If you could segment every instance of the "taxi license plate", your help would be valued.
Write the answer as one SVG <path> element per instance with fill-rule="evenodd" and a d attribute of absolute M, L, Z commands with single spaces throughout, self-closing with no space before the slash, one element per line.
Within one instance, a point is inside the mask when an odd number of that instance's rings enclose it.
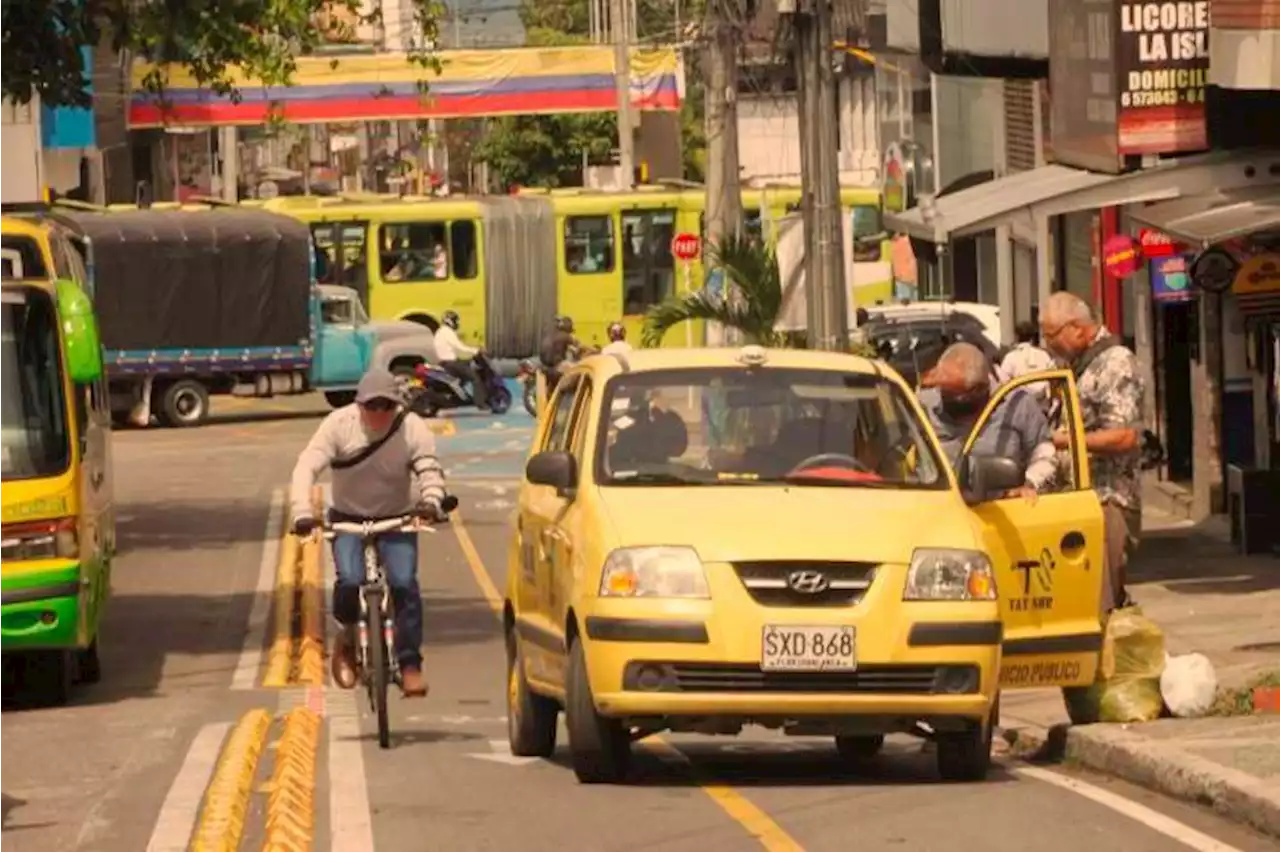
<path fill-rule="evenodd" d="M 856 639 L 855 628 L 851 626 L 815 626 L 767 625 L 763 628 L 761 666 L 763 671 L 850 671 L 856 669 Z"/>

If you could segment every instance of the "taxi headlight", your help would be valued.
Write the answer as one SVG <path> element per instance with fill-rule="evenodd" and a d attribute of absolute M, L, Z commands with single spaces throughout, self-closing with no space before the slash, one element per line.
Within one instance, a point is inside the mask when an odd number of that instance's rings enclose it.
<path fill-rule="evenodd" d="M 612 552 L 606 560 L 602 574 L 599 594 L 603 597 L 699 598 L 710 598 L 709 590 L 701 561 L 695 550 L 688 547 L 652 546 L 618 549 Z"/>
<path fill-rule="evenodd" d="M 990 561 L 986 555 L 977 551 L 944 549 L 917 549 L 913 554 L 904 589 L 904 601 L 994 601 L 997 597 L 995 580 Z"/>

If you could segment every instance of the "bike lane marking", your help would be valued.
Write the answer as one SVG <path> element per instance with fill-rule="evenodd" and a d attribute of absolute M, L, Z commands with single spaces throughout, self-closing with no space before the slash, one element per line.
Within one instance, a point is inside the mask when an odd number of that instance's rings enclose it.
<path fill-rule="evenodd" d="M 231 724 L 225 722 L 205 725 L 197 733 L 165 798 L 145 852 L 187 852 L 203 798 Z"/>
<path fill-rule="evenodd" d="M 718 806 L 769 852 L 803 852 L 803 847 L 787 834 L 781 826 L 747 798 L 729 786 L 718 784 L 700 775 L 695 765 L 676 747 L 656 736 L 652 736 L 640 741 L 639 745 L 666 762 L 682 765 L 690 771 L 692 781 Z M 496 616 L 501 620 L 504 603 L 466 528 L 461 516 L 455 512 L 451 524 L 469 567 L 483 595 Z"/>
<path fill-rule="evenodd" d="M 259 575 L 247 624 L 247 632 L 232 680 L 232 689 L 242 690 L 254 688 L 265 647 L 265 634 L 275 586 L 277 563 L 283 536 L 285 489 L 273 489 L 264 532 L 262 555 L 259 568 Z"/>

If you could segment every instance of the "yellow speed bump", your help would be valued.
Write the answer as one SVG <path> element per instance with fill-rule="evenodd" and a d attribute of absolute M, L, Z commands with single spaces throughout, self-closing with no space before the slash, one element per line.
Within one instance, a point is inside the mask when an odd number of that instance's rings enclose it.
<path fill-rule="evenodd" d="M 319 686 L 324 684 L 324 658 L 325 636 L 323 597 L 324 586 L 321 568 L 321 556 L 320 543 L 315 539 L 310 539 L 301 545 L 301 632 L 297 660 L 297 684 Z"/>
<path fill-rule="evenodd" d="M 293 655 L 293 626 L 300 551 L 300 542 L 296 536 L 289 534 L 284 538 L 280 552 L 274 598 L 274 632 L 264 677 L 264 687 L 279 687 L 288 685 Z"/>
<path fill-rule="evenodd" d="M 208 787 L 191 846 L 192 852 L 234 852 L 238 849 L 252 793 L 258 763 L 273 717 L 264 709 L 254 709 L 242 717 L 228 737 L 214 775 Z"/>
<path fill-rule="evenodd" d="M 295 852 L 312 849 L 315 821 L 316 756 L 322 723 L 320 715 L 306 707 L 298 707 L 284 716 L 284 732 L 278 743 L 274 771 L 268 786 L 268 798 L 266 816 L 266 834 L 262 852 Z"/>

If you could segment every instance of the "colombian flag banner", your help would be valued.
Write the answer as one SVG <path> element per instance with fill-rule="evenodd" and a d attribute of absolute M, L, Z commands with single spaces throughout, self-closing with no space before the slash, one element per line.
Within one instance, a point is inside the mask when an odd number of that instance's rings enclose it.
<path fill-rule="evenodd" d="M 439 74 L 412 64 L 404 54 L 301 56 L 291 86 L 263 86 L 260 81 L 232 75 L 240 96 L 239 103 L 203 88 L 181 67 L 170 68 L 163 97 L 143 91 L 141 83 L 151 66 L 139 63 L 133 69 L 128 119 L 130 128 L 264 124 L 274 112 L 290 123 L 342 123 L 358 121 L 615 111 L 617 103 L 612 46 L 590 46 L 440 51 L 441 70 Z M 630 49 L 631 97 L 635 109 L 670 112 L 679 108 L 683 97 L 683 65 L 676 50 L 669 47 L 637 47 Z"/>

